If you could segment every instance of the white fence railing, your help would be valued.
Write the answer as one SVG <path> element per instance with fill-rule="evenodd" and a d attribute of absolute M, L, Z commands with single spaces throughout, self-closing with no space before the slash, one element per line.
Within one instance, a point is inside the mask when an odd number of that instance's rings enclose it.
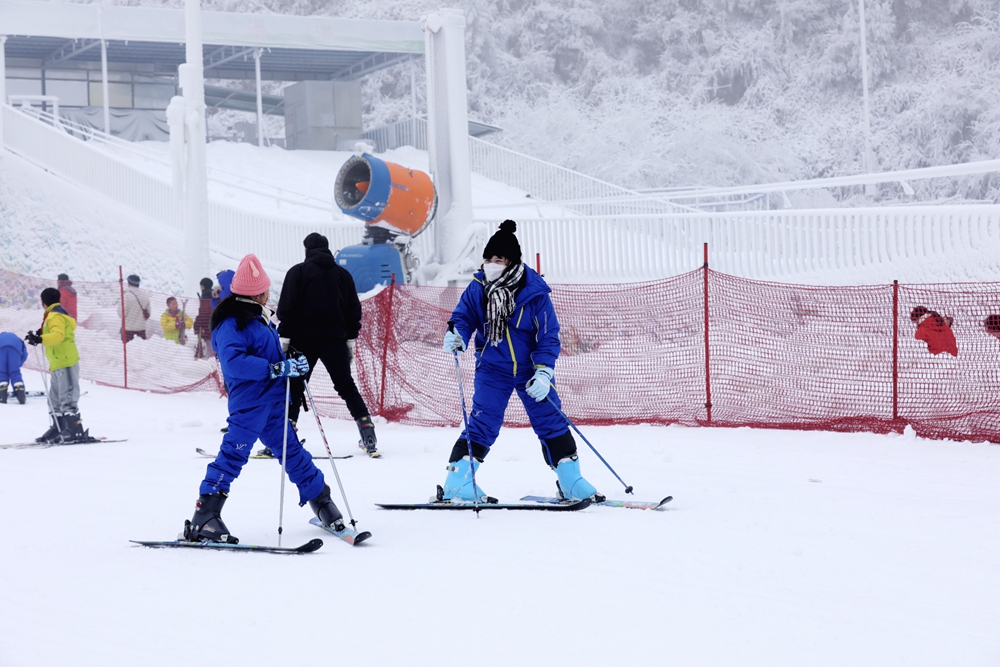
<path fill-rule="evenodd" d="M 8 106 L 2 106 L 4 147 L 25 159 L 61 177 L 98 193 L 178 232 L 183 232 L 182 206 L 175 196 L 171 183 L 138 169 L 125 160 L 98 149 L 58 128 Z M 237 259 L 249 252 L 255 252 L 268 267 L 284 269 L 302 260 L 302 240 L 309 232 L 318 231 L 329 237 L 333 249 L 358 243 L 363 235 L 363 222 L 335 224 L 299 223 L 289 219 L 260 214 L 210 201 L 207 211 L 211 250 Z"/>
<path fill-rule="evenodd" d="M 171 185 L 136 169 L 126 162 L 94 150 L 84 142 L 74 138 L 61 129 L 47 124 L 7 105 L 3 105 L 3 144 L 9 150 L 55 174 L 107 197 L 137 212 L 178 231 L 182 229 L 181 211 Z"/>
<path fill-rule="evenodd" d="M 724 272 L 754 279 L 777 279 L 819 271 L 843 271 L 907 259 L 942 258 L 971 249 L 996 248 L 1000 237 L 1000 205 L 954 205 L 717 213 L 576 218 L 518 221 L 518 233 L 525 261 L 533 265 L 536 253 L 540 254 L 543 272 L 555 282 L 609 282 L 657 279 L 688 271 L 701 266 L 703 243 L 710 243 L 710 266 Z M 494 230 L 498 220 L 483 220 Z"/>

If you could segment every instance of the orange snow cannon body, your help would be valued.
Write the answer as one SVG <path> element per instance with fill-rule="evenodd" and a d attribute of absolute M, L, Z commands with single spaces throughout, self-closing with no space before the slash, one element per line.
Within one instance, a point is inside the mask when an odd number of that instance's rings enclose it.
<path fill-rule="evenodd" d="M 366 153 L 349 159 L 342 167 L 337 177 L 335 188 L 335 201 L 343 213 L 365 221 L 367 226 L 381 228 L 415 237 L 431 222 L 436 211 L 437 199 L 435 188 L 428 174 L 385 161 Z"/>

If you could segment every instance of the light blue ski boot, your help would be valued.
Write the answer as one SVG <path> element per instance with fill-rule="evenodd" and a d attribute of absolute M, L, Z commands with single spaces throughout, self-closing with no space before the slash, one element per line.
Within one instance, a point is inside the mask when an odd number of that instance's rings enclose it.
<path fill-rule="evenodd" d="M 597 492 L 596 488 L 583 477 L 580 472 L 580 465 L 576 454 L 561 460 L 554 469 L 558 477 L 558 485 L 561 497 L 566 499 L 579 500 L 590 498 L 597 502 L 601 502 L 606 499 Z"/>
<path fill-rule="evenodd" d="M 473 488 L 472 473 L 480 467 L 481 463 L 476 460 L 472 467 L 467 456 L 457 461 L 449 463 L 447 469 L 449 471 L 443 486 L 439 486 L 436 500 L 475 503 L 475 494 Z M 480 503 L 497 503 L 496 499 L 487 496 L 477 481 L 477 489 Z"/>

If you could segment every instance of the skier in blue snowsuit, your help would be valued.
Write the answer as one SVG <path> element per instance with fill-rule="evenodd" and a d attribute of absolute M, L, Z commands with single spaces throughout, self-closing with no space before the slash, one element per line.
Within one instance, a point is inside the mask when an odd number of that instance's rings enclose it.
<path fill-rule="evenodd" d="M 498 436 L 512 392 L 516 392 L 523 404 L 533 429 L 540 440 L 545 462 L 556 471 L 561 496 L 574 499 L 603 498 L 581 474 L 576 445 L 567 423 L 556 408 L 561 408 L 559 397 L 553 392 L 555 363 L 560 352 L 559 325 L 549 294 L 551 290 L 540 275 L 523 264 L 514 221 L 506 219 L 484 248 L 484 265 L 463 293 L 451 317 L 453 325 L 445 335 L 444 347 L 447 352 L 463 352 L 474 334 L 476 362 L 473 403 L 468 426 L 455 444 L 449 459 L 448 473 L 438 500 L 470 502 L 475 500 L 471 473 L 480 466 Z M 484 493 L 477 480 L 479 502 L 497 502 Z M 472 444 L 473 461 L 469 461 L 469 440 Z"/>
<path fill-rule="evenodd" d="M 26 401 L 26 397 L 21 368 L 27 359 L 28 355 L 25 344 L 16 334 L 9 332 L 1 332 L 0 337 L 0 403 L 7 403 L 9 384 L 19 403 L 23 405 Z"/>
<path fill-rule="evenodd" d="M 232 294 L 218 305 L 211 316 L 212 344 L 223 370 L 229 392 L 229 425 L 216 459 L 208 465 L 193 519 L 185 522 L 183 535 L 186 540 L 238 543 L 221 519 L 221 510 L 229 494 L 230 486 L 248 460 L 253 445 L 259 439 L 280 458 L 287 432 L 286 471 L 291 481 L 298 487 L 301 507 L 308 502 L 322 523 L 337 530 L 344 530 L 342 515 L 332 500 L 322 472 L 313 464 L 311 456 L 301 445 L 291 424 L 285 419 L 287 379 L 305 374 L 309 366 L 304 357 L 286 359 L 275 326 L 270 322 L 271 312 L 266 306 L 269 295 L 270 281 L 258 259 L 251 253 L 242 259 L 231 284 Z"/>

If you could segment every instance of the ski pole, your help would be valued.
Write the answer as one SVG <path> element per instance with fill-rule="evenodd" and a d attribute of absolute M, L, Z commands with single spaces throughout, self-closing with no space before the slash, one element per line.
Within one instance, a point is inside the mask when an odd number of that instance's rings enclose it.
<path fill-rule="evenodd" d="M 458 350 L 453 350 L 453 354 L 456 370 L 457 381 L 461 403 L 470 463 L 470 467 L 474 494 L 474 504 L 477 519 L 480 513 L 478 490 L 475 475 L 475 461 L 473 453 L 470 429 L 465 400 L 458 354 Z M 448 321 L 449 331 L 455 332 L 454 325 L 454 321 Z"/>
<path fill-rule="evenodd" d="M 49 389 L 49 385 L 44 364 L 43 363 L 43 357 L 37 347 L 33 345 L 37 364 L 39 368 L 39 371 L 42 376 L 50 417 L 52 420 L 53 424 L 57 429 L 60 428 L 59 423 L 55 416 L 54 408 L 52 404 L 53 396 Z M 61 433 L 58 434 L 61 440 Z"/>
<path fill-rule="evenodd" d="M 278 544 L 280 548 L 283 529 L 283 503 L 285 483 L 287 443 L 288 439 L 289 419 L 290 387 L 290 376 L 286 376 L 286 388 L 284 418 L 283 443 L 281 462 L 281 469 L 279 511 Z"/>
<path fill-rule="evenodd" d="M 626 494 L 633 494 L 633 487 L 626 484 L 622 479 L 601 455 L 577 427 L 559 407 L 553 400 L 550 395 L 547 400 L 565 420 L 568 424 L 593 451 L 601 461 L 625 487 Z"/>
<path fill-rule="evenodd" d="M 356 527 L 356 522 L 351 511 L 333 456 L 312 395 L 307 381 L 303 380 L 306 395 L 320 431 L 321 435 L 343 499 L 350 521 L 352 527 Z"/>

